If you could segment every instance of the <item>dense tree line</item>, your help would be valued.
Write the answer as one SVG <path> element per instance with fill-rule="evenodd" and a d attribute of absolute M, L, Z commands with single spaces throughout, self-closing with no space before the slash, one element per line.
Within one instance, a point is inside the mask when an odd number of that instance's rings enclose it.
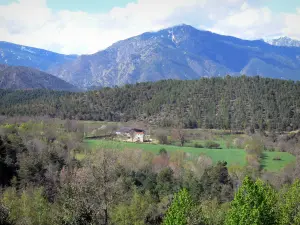
<path fill-rule="evenodd" d="M 273 79 L 257 77 L 232 77 L 228 76 L 224 78 L 203 78 L 199 80 L 187 81 L 169 80 L 152 83 L 140 83 L 133 85 L 125 85 L 124 87 L 104 88 L 100 90 L 81 93 L 56 92 L 39 90 L 29 91 L 14 91 L 0 90 L 0 114 L 5 115 L 27 115 L 31 116 L 44 115 L 66 119 L 119 121 L 138 120 L 143 120 L 163 126 L 172 126 L 175 121 L 180 121 L 188 128 L 216 128 L 238 130 L 247 128 L 265 130 L 293 130 L 299 128 L 300 120 L 300 82 Z"/>

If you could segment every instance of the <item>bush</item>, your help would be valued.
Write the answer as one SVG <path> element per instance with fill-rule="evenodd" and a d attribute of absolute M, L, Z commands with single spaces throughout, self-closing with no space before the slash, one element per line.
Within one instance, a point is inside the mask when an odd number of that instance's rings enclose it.
<path fill-rule="evenodd" d="M 217 143 L 213 141 L 206 141 L 205 146 L 207 148 L 212 149 L 216 149 L 220 148 L 220 144 Z"/>
<path fill-rule="evenodd" d="M 159 155 L 167 155 L 168 154 L 166 149 L 165 148 L 161 148 L 159 151 Z"/>
<path fill-rule="evenodd" d="M 204 146 L 198 143 L 194 143 L 194 147 L 197 148 L 204 148 Z"/>
<path fill-rule="evenodd" d="M 275 161 L 280 161 L 281 159 L 281 157 L 280 156 L 276 156 L 272 159 Z"/>
<path fill-rule="evenodd" d="M 243 142 L 245 142 L 244 138 L 238 137 L 240 138 L 236 138 L 233 140 L 233 144 L 236 148 L 241 149 L 243 149 L 245 146 L 244 147 L 245 143 Z"/>
<path fill-rule="evenodd" d="M 159 144 L 168 144 L 168 139 L 167 135 L 162 134 L 158 134 L 157 137 L 157 141 L 158 139 Z"/>

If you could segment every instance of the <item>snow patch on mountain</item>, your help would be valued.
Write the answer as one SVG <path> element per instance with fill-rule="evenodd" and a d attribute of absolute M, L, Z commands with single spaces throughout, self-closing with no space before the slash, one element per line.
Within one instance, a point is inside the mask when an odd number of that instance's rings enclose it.
<path fill-rule="evenodd" d="M 265 42 L 275 46 L 292 47 L 300 47 L 300 41 L 298 40 L 292 39 L 288 37 L 284 36 L 286 37 L 281 37 L 273 39 L 266 39 L 264 40 Z"/>
<path fill-rule="evenodd" d="M 24 46 L 22 46 L 21 49 L 22 51 L 26 51 L 30 53 L 35 54 L 35 52 L 33 50 L 29 49 Z"/>

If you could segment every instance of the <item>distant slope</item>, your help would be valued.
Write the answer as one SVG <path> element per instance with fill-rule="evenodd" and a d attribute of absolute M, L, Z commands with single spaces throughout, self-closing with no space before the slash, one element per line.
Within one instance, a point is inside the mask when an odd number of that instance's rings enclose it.
<path fill-rule="evenodd" d="M 265 40 L 266 42 L 272 45 L 278 46 L 293 47 L 300 47 L 300 42 L 299 40 L 295 40 L 288 37 L 278 37 L 280 38 Z"/>
<path fill-rule="evenodd" d="M 256 75 L 260 75 L 266 77 L 290 79 L 296 80 L 300 79 L 300 48 L 279 47 L 270 45 L 261 40 L 254 41 L 242 40 L 234 37 L 224 36 L 205 31 L 201 31 L 187 25 L 182 25 L 165 29 L 157 32 L 147 33 L 118 42 L 105 50 L 91 55 L 82 55 L 73 61 L 48 71 L 69 82 L 82 87 L 97 86 L 109 86 L 148 81 L 155 81 L 165 79 L 197 79 L 201 77 L 223 76 L 227 74 L 235 75 L 244 74 L 251 76 Z"/>
<path fill-rule="evenodd" d="M 77 58 L 77 56 L 73 55 L 64 55 L 41 49 L 30 47 L 20 45 L 7 42 L 0 41 L 0 64 L 5 64 L 15 66 L 24 66 L 38 69 L 44 71 L 56 66 L 69 62 Z"/>
<path fill-rule="evenodd" d="M 0 89 L 5 89 L 16 90 L 23 89 L 21 90 L 28 89 L 46 89 L 57 90 L 74 91 L 78 90 L 76 87 L 52 75 L 31 68 L 25 67 L 19 67 L 3 65 L 0 65 Z"/>
<path fill-rule="evenodd" d="M 179 121 L 189 128 L 204 128 L 209 129 L 213 128 L 231 130 L 243 130 L 247 128 L 259 129 L 271 131 L 296 130 L 300 128 L 300 82 L 296 82 L 276 79 L 243 76 L 235 77 L 226 76 L 225 78 L 202 78 L 198 80 L 183 81 L 179 80 L 170 80 L 142 83 L 113 88 L 104 88 L 100 90 L 81 93 L 61 92 L 44 90 L 22 91 L 0 90 L 0 115 L 25 115 L 29 116 L 46 115 L 55 117 L 84 120 L 117 121 L 126 121 L 133 120 L 144 121 L 162 126 L 171 126 Z"/>

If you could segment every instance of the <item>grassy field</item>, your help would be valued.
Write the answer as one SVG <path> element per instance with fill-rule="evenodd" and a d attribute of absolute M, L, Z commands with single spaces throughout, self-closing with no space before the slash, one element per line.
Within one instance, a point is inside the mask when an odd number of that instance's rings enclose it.
<path fill-rule="evenodd" d="M 283 168 L 287 165 L 291 163 L 295 162 L 296 158 L 292 155 L 286 152 L 264 152 L 263 157 L 262 164 L 261 166 L 265 169 L 269 171 L 278 171 Z M 279 161 L 273 160 L 274 157 L 279 157 L 282 159 Z"/>
<path fill-rule="evenodd" d="M 142 143 L 119 142 L 115 141 L 99 140 L 85 140 L 89 147 L 95 150 L 98 148 L 113 149 L 121 149 L 119 150 L 128 149 L 139 149 L 152 152 L 157 154 L 161 148 L 165 148 L 169 152 L 180 150 L 191 154 L 191 156 L 199 156 L 200 154 L 204 154 L 211 158 L 214 163 L 221 161 L 226 161 L 229 166 L 234 165 L 238 165 L 242 166 L 246 165 L 246 154 L 245 150 L 241 149 L 230 149 L 226 148 L 224 141 L 219 141 L 220 146 L 221 144 L 222 149 L 210 149 L 202 148 L 186 147 L 182 147 L 167 145 L 152 144 Z M 286 166 L 286 165 L 295 161 L 295 157 L 288 153 L 284 152 L 265 152 L 263 156 L 262 165 L 263 168 L 269 171 L 278 171 Z M 277 156 L 281 158 L 280 162 L 272 159 Z M 79 155 L 79 158 L 83 158 L 85 155 Z M 197 141 L 197 143 L 201 143 L 201 141 Z"/>

